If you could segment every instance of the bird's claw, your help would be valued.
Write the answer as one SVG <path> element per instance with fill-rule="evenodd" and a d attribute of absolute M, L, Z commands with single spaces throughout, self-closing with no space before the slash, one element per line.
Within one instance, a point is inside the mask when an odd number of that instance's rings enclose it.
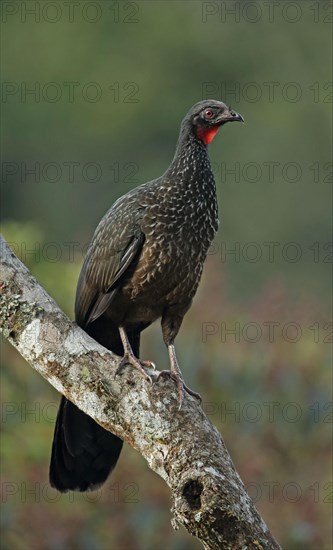
<path fill-rule="evenodd" d="M 187 386 L 182 378 L 177 376 L 172 372 L 168 370 L 162 370 L 158 375 L 156 382 L 158 381 L 161 376 L 165 376 L 169 377 L 174 380 L 177 386 L 178 400 L 179 405 L 177 410 L 181 410 L 182 405 L 185 393 L 185 391 L 190 395 L 198 399 L 201 405 L 202 400 L 201 395 L 196 392 L 192 390 Z"/>
<path fill-rule="evenodd" d="M 142 376 L 152 384 L 152 379 L 150 375 L 145 371 L 145 368 L 151 368 L 156 369 L 154 363 L 147 361 L 143 361 L 128 353 L 125 353 L 122 359 L 121 359 L 120 363 L 115 372 L 114 376 L 115 378 L 126 365 L 130 365 L 135 368 L 140 372 Z"/>

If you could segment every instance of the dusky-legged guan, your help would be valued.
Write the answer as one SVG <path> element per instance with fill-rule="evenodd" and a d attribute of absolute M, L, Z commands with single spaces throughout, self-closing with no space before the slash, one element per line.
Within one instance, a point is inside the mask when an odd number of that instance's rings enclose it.
<path fill-rule="evenodd" d="M 82 268 L 77 287 L 75 309 L 75 320 L 91 337 L 116 354 L 123 357 L 121 365 L 130 364 L 149 379 L 144 367 L 150 363 L 139 360 L 140 333 L 160 317 L 164 342 L 168 349 L 171 371 L 161 371 L 170 375 L 177 385 L 178 401 L 180 408 L 185 391 L 196 396 L 184 383 L 175 353 L 174 342 L 185 314 L 190 307 L 198 286 L 207 252 L 218 227 L 218 213 L 215 182 L 206 148 L 220 127 L 231 121 L 244 121 L 241 116 L 219 101 L 207 100 L 195 104 L 183 119 L 174 157 L 169 167 L 161 177 L 139 186 L 118 199 L 103 217 L 95 231 Z M 75 490 L 84 491 L 98 488 L 106 479 L 115 466 L 122 447 L 122 440 L 104 429 L 63 396 L 60 404 L 55 429 L 50 468 L 50 484 L 60 491 Z"/>

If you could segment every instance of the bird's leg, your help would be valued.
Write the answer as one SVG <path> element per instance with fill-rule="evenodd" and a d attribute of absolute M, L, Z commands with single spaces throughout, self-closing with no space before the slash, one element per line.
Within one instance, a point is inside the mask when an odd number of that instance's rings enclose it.
<path fill-rule="evenodd" d="M 200 395 L 189 388 L 185 383 L 183 379 L 181 371 L 176 357 L 175 348 L 173 344 L 168 344 L 168 350 L 170 362 L 170 371 L 164 370 L 160 372 L 158 378 L 161 376 L 169 376 L 176 382 L 178 394 L 178 399 L 179 405 L 178 410 L 180 410 L 183 402 L 185 391 L 189 394 L 199 399 L 201 404 L 202 399 Z"/>
<path fill-rule="evenodd" d="M 124 355 L 120 363 L 118 368 L 116 370 L 115 375 L 117 375 L 122 368 L 127 364 L 129 364 L 138 370 L 151 384 L 152 380 L 145 370 L 144 366 L 145 367 L 155 368 L 155 366 L 152 362 L 148 361 L 143 361 L 137 358 L 134 354 L 127 336 L 125 329 L 120 325 L 119 330 L 120 337 L 123 345 L 124 351 Z"/>
<path fill-rule="evenodd" d="M 158 376 L 169 376 L 176 382 L 178 395 L 179 411 L 181 408 L 185 392 L 185 391 L 191 395 L 198 398 L 201 403 L 201 396 L 187 387 L 183 379 L 182 375 L 176 356 L 174 344 L 174 341 L 182 322 L 184 315 L 191 305 L 191 301 L 186 301 L 188 302 L 175 304 L 168 307 L 163 314 L 161 323 L 162 327 L 163 338 L 168 350 L 170 362 L 170 371 L 162 371 Z"/>

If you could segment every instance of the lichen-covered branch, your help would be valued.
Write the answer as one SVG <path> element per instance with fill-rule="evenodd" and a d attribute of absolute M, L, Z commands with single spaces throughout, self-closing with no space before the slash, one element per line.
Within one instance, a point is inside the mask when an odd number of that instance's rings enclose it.
<path fill-rule="evenodd" d="M 279 547 L 253 505 L 233 464 L 221 436 L 205 415 L 196 399 L 186 395 L 181 411 L 178 411 L 176 388 L 172 380 L 161 378 L 157 381 L 156 371 L 150 371 L 153 380 L 151 384 L 130 367 L 123 369 L 119 375 L 114 375 L 120 359 L 91 338 L 73 322 L 69 320 L 0 237 L 1 259 L 0 290 L 0 327 L 4 335 L 30 364 L 59 391 L 105 428 L 119 436 L 141 453 L 153 470 L 163 478 L 171 489 L 173 502 L 173 527 L 181 524 L 194 536 L 198 538 L 206 549 L 278 549 Z"/>

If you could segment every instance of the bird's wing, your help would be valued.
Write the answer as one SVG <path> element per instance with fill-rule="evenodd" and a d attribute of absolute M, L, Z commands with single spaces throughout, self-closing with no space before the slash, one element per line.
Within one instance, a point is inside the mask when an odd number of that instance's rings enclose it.
<path fill-rule="evenodd" d="M 146 237 L 140 228 L 140 211 L 134 211 L 130 208 L 122 208 L 119 200 L 107 213 L 101 221 L 96 230 L 82 268 L 77 287 L 75 307 L 75 315 L 76 321 L 81 327 L 85 327 L 103 314 L 110 305 L 113 298 L 118 289 L 117 282 L 139 255 Z"/>

